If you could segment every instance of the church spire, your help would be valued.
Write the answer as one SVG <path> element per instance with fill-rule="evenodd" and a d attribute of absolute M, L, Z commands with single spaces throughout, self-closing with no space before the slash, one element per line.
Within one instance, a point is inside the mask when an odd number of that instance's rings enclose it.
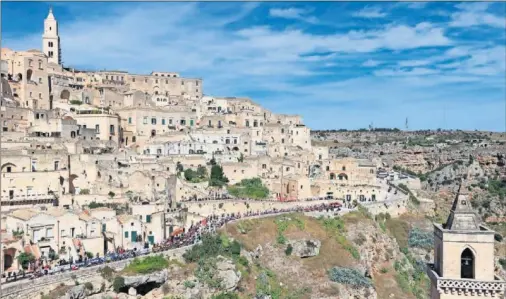
<path fill-rule="evenodd" d="M 451 209 L 450 214 L 446 223 L 445 228 L 449 230 L 480 230 L 480 223 L 476 214 L 472 207 L 470 202 L 468 199 L 468 193 L 465 183 L 461 183 L 456 197 L 454 201 Z"/>
<path fill-rule="evenodd" d="M 50 6 L 48 15 L 46 19 L 49 20 L 55 20 L 55 18 L 53 14 L 53 11 L 52 6 Z"/>

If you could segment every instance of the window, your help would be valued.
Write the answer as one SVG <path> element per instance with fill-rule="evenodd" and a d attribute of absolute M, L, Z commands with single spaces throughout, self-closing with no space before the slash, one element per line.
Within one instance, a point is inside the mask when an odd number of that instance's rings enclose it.
<path fill-rule="evenodd" d="M 345 171 L 346 171 L 346 167 L 344 166 L 342 166 L 342 170 Z"/>
<path fill-rule="evenodd" d="M 39 69 L 42 69 L 42 60 L 40 60 L 39 59 L 38 64 Z"/>
<path fill-rule="evenodd" d="M 53 47 L 53 42 L 49 41 L 48 44 L 49 47 Z"/>
<path fill-rule="evenodd" d="M 147 223 L 151 223 L 151 215 L 146 215 L 146 221 Z"/>
<path fill-rule="evenodd" d="M 156 118 L 152 118 L 151 120 L 151 124 L 154 125 L 156 125 Z"/>
<path fill-rule="evenodd" d="M 184 85 L 184 81 L 181 81 L 181 85 Z"/>
<path fill-rule="evenodd" d="M 127 231 L 124 232 L 124 237 L 127 238 L 129 237 L 129 232 Z"/>
<path fill-rule="evenodd" d="M 6 169 L 9 174 L 12 170 L 11 166 L 8 166 Z"/>
<path fill-rule="evenodd" d="M 282 127 L 281 131 L 282 135 L 284 133 L 284 129 Z"/>
<path fill-rule="evenodd" d="M 199 82 L 197 81 L 195 82 L 196 86 L 199 86 Z"/>
<path fill-rule="evenodd" d="M 110 125 L 110 134 L 113 135 L 115 134 L 115 129 L 114 125 Z"/>
<path fill-rule="evenodd" d="M 32 67 L 32 62 L 33 62 L 30 58 L 29 63 L 29 67 Z"/>
<path fill-rule="evenodd" d="M 59 161 L 54 161 L 54 169 L 55 171 L 59 170 Z"/>
<path fill-rule="evenodd" d="M 95 126 L 95 131 L 97 134 L 100 133 L 100 128 L 98 124 Z"/>
<path fill-rule="evenodd" d="M 135 78 L 132 78 L 132 82 L 135 82 Z"/>
<path fill-rule="evenodd" d="M 144 117 L 143 122 L 143 124 L 147 124 L 147 122 L 148 118 L 146 117 Z"/>
<path fill-rule="evenodd" d="M 162 118 L 162 125 L 165 125 L 166 123 L 165 118 Z"/>
<path fill-rule="evenodd" d="M 169 119 L 169 125 L 172 125 L 173 124 L 173 120 L 171 119 Z"/>
<path fill-rule="evenodd" d="M 51 59 L 53 56 L 53 51 L 49 51 L 48 54 Z"/>
<path fill-rule="evenodd" d="M 128 123 L 131 124 L 132 124 L 132 119 L 130 116 L 128 119 Z"/>

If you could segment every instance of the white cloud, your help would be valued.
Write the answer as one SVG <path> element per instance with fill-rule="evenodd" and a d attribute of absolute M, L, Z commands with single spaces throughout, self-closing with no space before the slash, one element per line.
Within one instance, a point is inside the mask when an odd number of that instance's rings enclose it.
<path fill-rule="evenodd" d="M 455 27 L 466 27 L 486 25 L 491 27 L 504 28 L 506 27 L 506 15 L 497 15 L 487 12 L 488 9 L 491 3 L 483 2 L 476 2 L 474 3 L 461 3 L 456 6 L 460 11 L 451 14 L 451 19 L 450 26 Z M 503 3 L 500 5 L 504 5 Z"/>
<path fill-rule="evenodd" d="M 313 16 L 308 16 L 308 15 L 311 11 L 312 10 L 308 10 L 299 8 L 290 7 L 292 8 L 273 8 L 269 10 L 269 14 L 271 17 L 275 17 L 287 19 L 299 20 L 304 21 L 310 23 L 316 23 L 319 21 Z"/>
<path fill-rule="evenodd" d="M 381 64 L 381 62 L 374 60 L 370 59 L 362 63 L 362 66 L 367 67 L 375 67 Z"/>
<path fill-rule="evenodd" d="M 355 13 L 353 13 L 353 16 L 363 18 L 382 18 L 386 16 L 387 14 L 384 12 L 378 7 L 366 6 L 366 7 L 359 11 Z"/>
<path fill-rule="evenodd" d="M 353 125 L 365 118 L 369 118 L 364 126 L 372 120 L 379 126 L 391 126 L 393 121 L 384 115 L 403 114 L 401 124 L 409 111 L 425 111 L 430 105 L 425 102 L 472 100 L 477 94 L 450 87 L 446 84 L 469 83 L 465 85 L 483 88 L 501 86 L 497 76 L 504 65 L 504 53 L 500 47 L 494 50 L 470 44 L 459 46 L 457 42 L 447 37 L 443 28 L 424 22 L 412 26 L 399 23 L 389 25 L 381 24 L 374 28 L 349 31 L 338 30 L 333 33 L 314 34 L 289 27 L 247 26 L 237 24 L 257 6 L 247 4 L 223 6 L 218 3 L 207 4 L 205 9 L 198 3 L 135 3 L 121 4 L 123 8 L 110 11 L 107 19 L 89 14 L 60 24 L 64 62 L 68 65 L 99 69 L 119 69 L 140 73 L 148 73 L 155 70 L 180 72 L 184 76 L 203 78 L 205 94 L 228 96 L 251 96 L 260 91 L 263 97 L 252 98 L 278 113 L 301 112 L 309 125 L 320 128 Z M 368 111 L 358 117 L 343 118 L 343 123 L 334 123 L 335 117 L 326 118 L 320 115 L 339 109 L 339 105 L 351 102 L 355 106 Z M 14 39 L 2 39 L 3 46 L 19 49 L 41 48 L 40 33 L 29 36 L 19 36 Z M 307 12 L 277 11 L 278 17 L 307 17 Z M 480 99 L 495 99 L 499 95 L 479 92 Z M 383 69 L 377 71 L 375 76 L 369 74 L 370 68 L 382 65 Z M 429 54 L 417 55 L 420 48 L 435 50 Z M 418 102 L 410 106 L 400 107 L 407 99 Z M 337 65 L 339 70 L 329 74 L 328 68 Z M 406 56 L 405 49 L 414 54 L 413 58 Z M 443 68 L 453 63 L 453 68 Z M 320 107 L 316 102 L 328 105 Z M 387 65 L 396 65 L 392 70 Z"/>

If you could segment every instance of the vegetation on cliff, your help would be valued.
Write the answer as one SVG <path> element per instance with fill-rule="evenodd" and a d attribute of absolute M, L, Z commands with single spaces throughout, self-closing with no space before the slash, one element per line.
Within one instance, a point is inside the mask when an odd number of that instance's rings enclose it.
<path fill-rule="evenodd" d="M 255 178 L 251 179 L 244 179 L 239 183 L 228 187 L 228 192 L 233 196 L 240 198 L 260 199 L 264 199 L 268 197 L 269 193 L 269 189 L 264 186 L 260 178 Z"/>

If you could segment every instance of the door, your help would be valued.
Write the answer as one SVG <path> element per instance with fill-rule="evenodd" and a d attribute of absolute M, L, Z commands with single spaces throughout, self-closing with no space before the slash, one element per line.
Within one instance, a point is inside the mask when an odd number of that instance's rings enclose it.
<path fill-rule="evenodd" d="M 150 236 L 152 235 L 148 236 L 148 241 L 150 244 L 154 244 L 154 236 Z"/>
<path fill-rule="evenodd" d="M 135 231 L 131 231 L 131 241 L 133 242 L 137 242 L 137 232 Z"/>
<path fill-rule="evenodd" d="M 190 126 L 194 126 L 194 120 L 190 120 Z"/>

